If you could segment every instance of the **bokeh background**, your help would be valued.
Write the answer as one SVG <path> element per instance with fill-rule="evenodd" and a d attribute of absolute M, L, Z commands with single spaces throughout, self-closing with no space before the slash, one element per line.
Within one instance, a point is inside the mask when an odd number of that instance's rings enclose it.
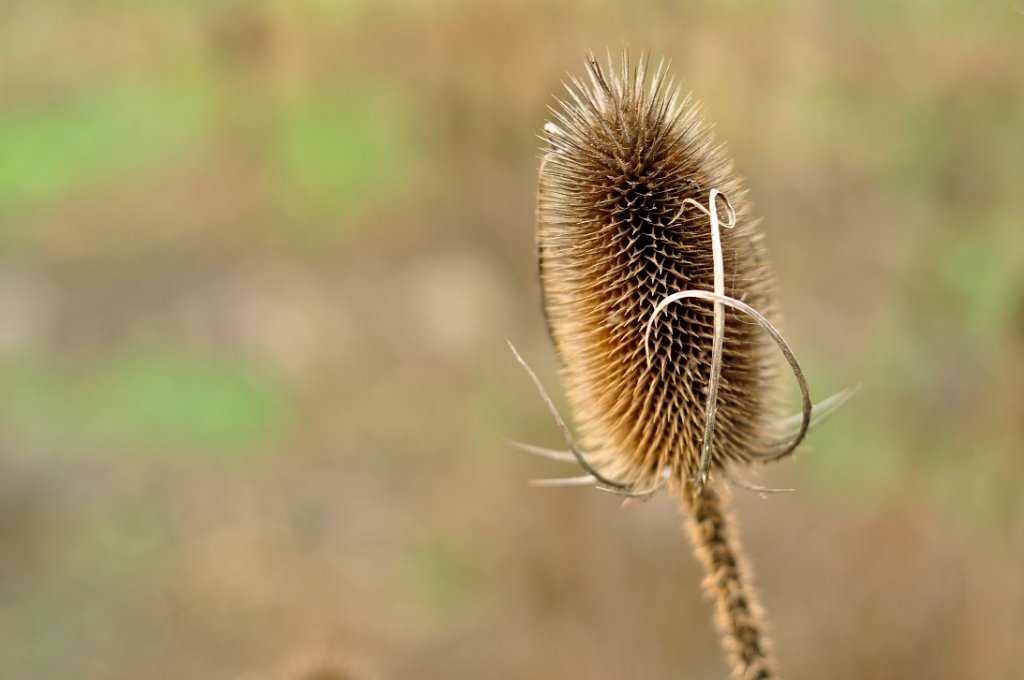
<path fill-rule="evenodd" d="M 749 185 L 776 267 L 787 336 L 805 365 L 816 398 L 861 383 L 859 396 L 814 435 L 797 460 L 767 469 L 753 481 L 798 489 L 786 495 L 733 494 L 787 678 L 1024 678 L 1024 9 L 1010 2 L 539 2 L 260 0 L 4 0 L 0 5 L 0 677 L 24 680 L 178 678 L 308 679 L 327 666 L 354 680 L 461 678 L 722 678 L 727 672 L 676 508 L 668 497 L 633 505 L 594 491 L 531 489 L 525 480 L 570 472 L 509 449 L 509 438 L 557 447 L 558 434 L 504 339 L 514 340 L 562 404 L 555 360 L 543 326 L 533 251 L 538 131 L 567 71 L 580 73 L 586 49 L 648 48 L 702 99 Z"/>

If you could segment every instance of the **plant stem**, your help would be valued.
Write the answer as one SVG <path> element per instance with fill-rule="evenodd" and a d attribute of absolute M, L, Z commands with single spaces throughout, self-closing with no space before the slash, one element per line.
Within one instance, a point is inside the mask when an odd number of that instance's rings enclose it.
<path fill-rule="evenodd" d="M 763 611 L 758 602 L 750 577 L 749 566 L 732 525 L 732 516 L 725 510 L 723 499 L 710 483 L 697 487 L 689 482 L 683 489 L 683 502 L 688 520 L 688 530 L 697 555 L 708 573 L 704 583 L 706 593 L 716 602 L 716 622 L 722 635 L 722 644 L 728 655 L 734 680 L 779 680 L 769 648 L 770 643 L 764 632 Z"/>

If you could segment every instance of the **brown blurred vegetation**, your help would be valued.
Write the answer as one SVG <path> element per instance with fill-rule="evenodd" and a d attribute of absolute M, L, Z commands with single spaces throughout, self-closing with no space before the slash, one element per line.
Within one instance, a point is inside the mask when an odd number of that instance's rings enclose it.
<path fill-rule="evenodd" d="M 528 489 L 525 480 L 562 471 L 509 450 L 509 437 L 557 447 L 557 433 L 503 340 L 510 337 L 557 394 L 556 368 L 541 317 L 532 252 L 537 132 L 567 70 L 579 73 L 585 49 L 625 44 L 672 59 L 674 73 L 701 98 L 749 184 L 777 270 L 786 329 L 819 398 L 856 382 L 864 388 L 794 462 L 766 470 L 759 483 L 798 487 L 793 495 L 735 495 L 787 678 L 1024 678 L 1024 266 L 1024 16 L 1006 2 L 690 3 L 242 0 L 7 0 L 0 5 L 0 678 L 247 678 L 304 678 L 720 678 L 726 674 L 676 508 L 666 499 L 626 506 L 596 491 Z"/>

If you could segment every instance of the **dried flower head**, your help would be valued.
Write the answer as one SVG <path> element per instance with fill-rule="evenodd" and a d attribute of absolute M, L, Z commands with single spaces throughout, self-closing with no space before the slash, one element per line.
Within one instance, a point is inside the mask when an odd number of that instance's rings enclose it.
<path fill-rule="evenodd" d="M 595 483 L 627 495 L 644 495 L 667 483 L 683 503 L 696 553 L 707 569 L 706 589 L 716 602 L 717 618 L 735 677 L 767 680 L 775 675 L 747 562 L 723 505 L 721 480 L 732 466 L 781 458 L 794 450 L 811 425 L 812 407 L 804 376 L 792 352 L 773 324 L 772 284 L 761 235 L 752 219 L 743 188 L 721 146 L 715 143 L 696 103 L 681 97 L 661 64 L 649 78 L 646 55 L 633 67 L 625 51 L 618 71 L 610 59 L 607 73 L 591 54 L 586 84 L 574 76 L 544 129 L 538 209 L 538 246 L 545 310 L 583 442 L 579 447 L 533 372 L 517 354 L 541 392 L 571 450 L 562 453 L 520 444 L 529 451 L 581 464 L 587 475 L 545 482 L 561 485 Z M 802 389 L 802 414 L 777 422 L 773 386 L 778 366 L 772 342 L 779 348 Z M 843 403 L 852 393 L 845 391 L 816 406 L 819 420 Z"/>
<path fill-rule="evenodd" d="M 711 213 L 732 213 L 734 225 L 720 233 L 725 295 L 772 317 L 772 285 L 761 236 L 750 216 L 743 188 L 721 146 L 714 141 L 697 105 L 681 97 L 661 65 L 646 85 L 647 59 L 642 57 L 634 69 L 624 54 L 619 74 L 607 74 L 592 54 L 588 61 L 589 86 L 572 77 L 568 98 L 553 112 L 555 120 L 545 125 L 539 200 L 538 241 L 546 314 L 564 371 L 569 397 L 592 462 L 608 476 L 648 487 L 664 477 L 677 482 L 696 478 L 702 456 L 715 341 L 715 301 L 690 297 L 665 306 L 651 326 L 646 347 L 645 330 L 659 304 L 675 293 L 688 290 L 716 292 Z M 725 308 L 710 464 L 712 470 L 751 460 L 763 449 L 773 410 L 770 385 L 775 375 L 775 354 L 768 335 L 741 311 Z"/>

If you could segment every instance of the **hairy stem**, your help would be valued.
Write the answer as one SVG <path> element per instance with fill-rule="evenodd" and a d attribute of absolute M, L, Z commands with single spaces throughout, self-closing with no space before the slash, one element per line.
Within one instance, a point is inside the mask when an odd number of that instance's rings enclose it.
<path fill-rule="evenodd" d="M 716 621 L 722 635 L 722 645 L 728 653 L 734 680 L 777 680 L 778 676 L 769 648 L 770 644 L 764 632 L 763 612 L 756 599 L 748 564 L 732 525 L 731 516 L 724 508 L 723 499 L 710 483 L 699 487 L 690 483 L 683 489 L 683 500 L 688 520 L 688 529 L 697 554 L 708 573 L 704 583 L 707 594 L 714 599 L 716 607 Z"/>

